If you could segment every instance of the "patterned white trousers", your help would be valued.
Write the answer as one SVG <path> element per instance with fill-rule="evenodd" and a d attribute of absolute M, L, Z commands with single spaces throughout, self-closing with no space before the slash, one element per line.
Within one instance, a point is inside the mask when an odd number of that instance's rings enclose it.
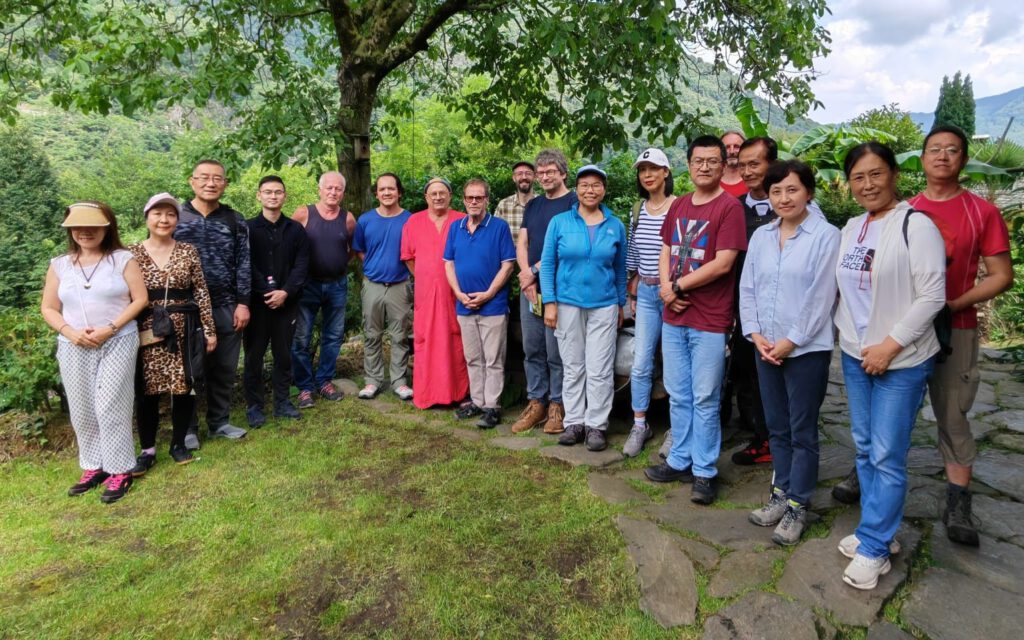
<path fill-rule="evenodd" d="M 79 347 L 63 340 L 58 341 L 57 357 L 70 411 L 71 422 L 77 437 L 80 467 L 87 470 L 101 469 L 110 474 L 126 474 L 135 464 L 132 418 L 134 401 L 134 378 L 138 347 L 138 333 L 131 333 L 109 339 L 98 350 Z"/>

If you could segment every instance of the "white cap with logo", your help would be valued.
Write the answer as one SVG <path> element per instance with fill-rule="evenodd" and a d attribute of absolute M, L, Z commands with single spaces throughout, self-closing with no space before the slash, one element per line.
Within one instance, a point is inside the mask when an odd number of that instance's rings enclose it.
<path fill-rule="evenodd" d="M 665 153 L 661 150 L 657 148 L 649 148 L 640 153 L 633 165 L 633 168 L 637 168 L 641 163 L 648 163 L 671 170 L 671 165 Z"/>

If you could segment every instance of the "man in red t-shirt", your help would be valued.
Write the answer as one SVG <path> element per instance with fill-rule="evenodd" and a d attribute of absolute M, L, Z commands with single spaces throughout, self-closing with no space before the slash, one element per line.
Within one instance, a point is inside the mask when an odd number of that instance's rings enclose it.
<path fill-rule="evenodd" d="M 943 515 L 948 537 L 955 542 L 977 546 L 980 540 L 971 518 L 971 496 L 968 490 L 976 448 L 966 415 L 974 401 L 980 378 L 977 365 L 979 345 L 976 305 L 988 301 L 1012 286 L 1013 275 L 1007 226 L 998 209 L 989 202 L 961 187 L 957 178 L 968 160 L 968 141 L 964 133 L 955 126 L 943 125 L 931 129 L 923 144 L 922 163 L 927 181 L 926 190 L 908 201 L 913 207 L 928 214 L 940 229 L 947 246 L 947 304 L 953 313 L 952 354 L 943 362 L 937 363 L 929 384 L 930 396 L 938 424 L 939 442 L 948 481 L 946 510 Z M 987 275 L 978 282 L 979 258 L 984 261 Z"/>
<path fill-rule="evenodd" d="M 726 146 L 715 136 L 701 136 L 692 141 L 688 149 L 688 164 L 695 191 L 675 200 L 662 226 L 662 249 L 659 264 L 662 300 L 664 304 L 662 338 L 665 386 L 670 396 L 671 446 L 665 463 L 648 468 L 644 474 L 654 482 L 693 481 L 691 501 L 709 505 L 716 497 L 716 466 L 721 444 L 719 405 L 725 362 L 725 344 L 733 319 L 735 280 L 734 264 L 739 253 L 747 248 L 743 207 L 737 199 L 724 191 L 720 184 L 726 156 Z"/>
<path fill-rule="evenodd" d="M 723 173 L 719 180 L 719 184 L 725 191 L 738 198 L 742 197 L 748 192 L 748 188 L 742 177 L 738 164 L 738 159 L 740 148 L 745 141 L 745 137 L 739 131 L 727 131 L 721 136 L 721 140 L 726 150 L 726 160 L 723 166 Z"/>

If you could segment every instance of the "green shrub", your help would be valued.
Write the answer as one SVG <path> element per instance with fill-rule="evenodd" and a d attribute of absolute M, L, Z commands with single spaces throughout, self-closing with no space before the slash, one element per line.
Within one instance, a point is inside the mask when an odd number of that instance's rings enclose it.
<path fill-rule="evenodd" d="M 27 414 L 33 425 L 37 423 L 41 409 L 50 407 L 49 398 L 53 395 L 63 396 L 55 353 L 55 335 L 42 319 L 35 304 L 26 309 L 6 309 L 0 312 L 0 411 L 13 410 Z M 28 433 L 41 433 L 39 424 L 38 429 L 30 428 Z"/>

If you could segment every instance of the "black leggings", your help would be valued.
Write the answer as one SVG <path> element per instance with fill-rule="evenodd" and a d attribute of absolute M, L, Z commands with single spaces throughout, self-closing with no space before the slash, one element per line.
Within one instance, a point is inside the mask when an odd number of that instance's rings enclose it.
<path fill-rule="evenodd" d="M 140 445 L 141 449 L 155 448 L 159 419 L 159 408 L 160 394 L 153 395 L 141 395 L 138 410 L 138 426 Z M 195 404 L 195 396 L 188 394 L 174 394 L 172 398 L 172 446 L 184 446 L 184 439 L 190 424 Z"/>

